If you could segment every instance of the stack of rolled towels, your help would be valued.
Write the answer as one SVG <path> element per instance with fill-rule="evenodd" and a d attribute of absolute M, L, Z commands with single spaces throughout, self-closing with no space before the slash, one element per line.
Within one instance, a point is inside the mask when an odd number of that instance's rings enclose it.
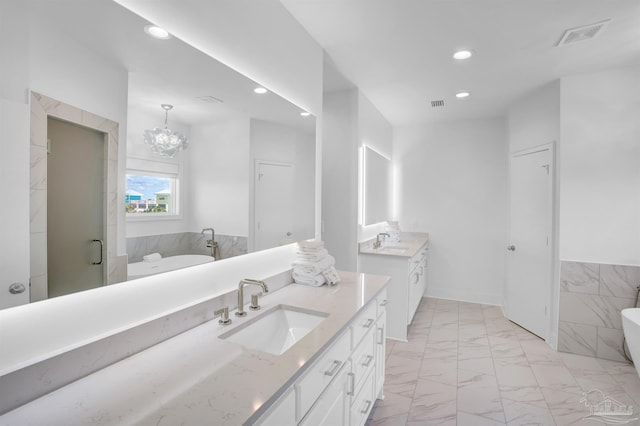
<path fill-rule="evenodd" d="M 335 268 L 335 260 L 324 247 L 323 241 L 299 241 L 296 253 L 296 260 L 292 263 L 293 268 L 292 277 L 296 283 L 314 286 L 320 286 L 326 283 L 335 284 L 337 275 Z"/>

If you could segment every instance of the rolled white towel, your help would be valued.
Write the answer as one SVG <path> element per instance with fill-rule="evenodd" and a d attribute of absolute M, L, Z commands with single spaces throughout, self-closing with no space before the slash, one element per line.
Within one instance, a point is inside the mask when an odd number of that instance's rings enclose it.
<path fill-rule="evenodd" d="M 326 281 L 325 277 L 321 274 L 312 275 L 304 274 L 300 274 L 292 271 L 292 276 L 295 282 L 299 284 L 302 284 L 317 287 L 322 286 Z"/>
<path fill-rule="evenodd" d="M 160 253 L 154 253 L 150 254 L 143 256 L 143 261 L 148 262 L 152 262 L 159 261 L 163 258 L 162 257 Z"/>
<path fill-rule="evenodd" d="M 315 249 L 324 248 L 324 242 L 319 240 L 315 241 L 305 240 L 298 242 L 298 247 L 301 249 Z"/>
<path fill-rule="evenodd" d="M 319 261 L 323 259 L 328 255 L 328 251 L 323 248 L 314 251 L 303 249 L 297 249 L 296 254 L 297 260 L 314 261 Z"/>
<path fill-rule="evenodd" d="M 300 259 L 296 259 L 292 264 L 294 271 L 302 273 L 315 274 L 321 273 L 321 272 L 334 265 L 335 265 L 335 259 L 332 255 L 328 255 L 321 260 L 317 261 L 309 261 Z"/>

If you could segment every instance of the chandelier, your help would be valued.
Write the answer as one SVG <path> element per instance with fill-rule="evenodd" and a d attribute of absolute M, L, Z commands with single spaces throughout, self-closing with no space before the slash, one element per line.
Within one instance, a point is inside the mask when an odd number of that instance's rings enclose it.
<path fill-rule="evenodd" d="M 174 105 L 165 104 L 161 104 L 161 106 L 165 111 L 165 128 L 155 128 L 151 130 L 145 130 L 143 135 L 145 144 L 149 147 L 151 151 L 163 157 L 172 158 L 180 151 L 187 148 L 188 144 L 188 139 L 182 133 L 170 130 L 167 126 L 168 116 L 168 111 L 172 109 Z"/>

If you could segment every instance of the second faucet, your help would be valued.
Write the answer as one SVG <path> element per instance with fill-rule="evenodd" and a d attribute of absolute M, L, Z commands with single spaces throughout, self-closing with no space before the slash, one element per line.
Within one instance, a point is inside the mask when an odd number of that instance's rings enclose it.
<path fill-rule="evenodd" d="M 243 308 L 244 304 L 244 293 L 243 293 L 245 285 L 257 285 L 261 287 L 263 292 L 267 293 L 269 291 L 267 285 L 263 281 L 251 279 L 244 279 L 240 281 L 238 288 L 238 303 L 237 310 L 234 315 L 242 317 L 247 315 Z"/>

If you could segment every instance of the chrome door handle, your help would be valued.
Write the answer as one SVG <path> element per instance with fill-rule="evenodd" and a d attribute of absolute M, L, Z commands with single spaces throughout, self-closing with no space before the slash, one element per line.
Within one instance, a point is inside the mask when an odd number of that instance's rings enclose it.
<path fill-rule="evenodd" d="M 374 358 L 372 355 L 367 355 L 366 357 L 366 361 L 362 363 L 362 366 L 367 367 L 370 365 Z"/>
<path fill-rule="evenodd" d="M 372 402 L 373 401 L 367 400 L 364 402 L 366 403 L 366 407 L 360 412 L 363 414 L 367 414 L 371 406 Z"/>
<path fill-rule="evenodd" d="M 516 249 L 515 245 L 511 245 L 507 247 L 507 250 L 511 251 L 515 251 Z"/>
<path fill-rule="evenodd" d="M 380 333 L 380 338 L 378 342 L 376 342 L 380 345 L 384 344 L 384 327 L 379 327 L 378 330 Z"/>
<path fill-rule="evenodd" d="M 104 244 L 103 240 L 99 239 L 93 239 L 92 242 L 96 242 L 100 244 L 100 258 L 99 262 L 93 262 L 90 264 L 95 265 L 102 265 L 103 261 L 103 254 Z"/>
<path fill-rule="evenodd" d="M 350 386 L 348 392 L 347 390 L 347 395 L 353 396 L 355 392 L 355 374 L 350 372 L 346 374 L 349 376 L 350 382 Z"/>

